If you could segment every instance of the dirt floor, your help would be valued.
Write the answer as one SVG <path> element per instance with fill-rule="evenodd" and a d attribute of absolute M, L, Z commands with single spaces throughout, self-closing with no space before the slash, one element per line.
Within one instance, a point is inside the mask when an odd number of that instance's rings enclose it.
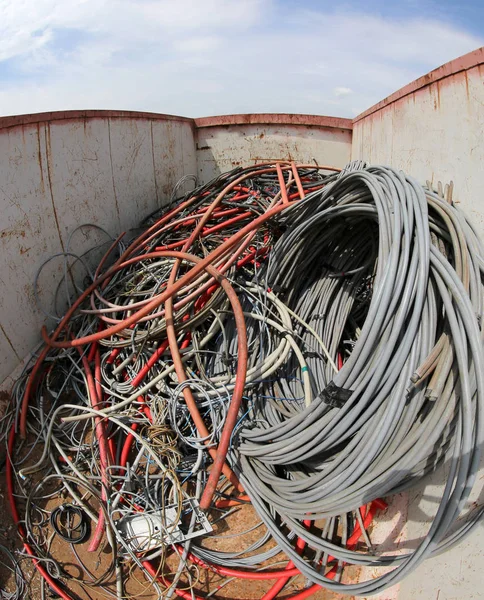
<path fill-rule="evenodd" d="M 251 506 L 244 505 L 224 521 L 215 525 L 213 534 L 204 541 L 204 547 L 226 551 L 235 551 L 256 541 L 263 534 L 263 526 L 241 536 L 229 537 L 234 534 L 241 533 L 251 528 L 260 521 Z M 201 569 L 200 579 L 195 588 L 203 595 L 212 592 L 211 599 L 252 600 L 260 599 L 272 585 L 271 581 L 252 582 L 234 580 L 222 587 L 213 595 L 214 590 L 223 584 L 227 580 L 211 572 Z M 0 543 L 8 548 L 13 553 L 22 550 L 22 543 L 15 531 L 15 527 L 11 519 L 5 492 L 5 473 L 1 472 L 0 477 Z M 108 547 L 100 555 L 87 553 L 87 543 L 75 547 L 82 562 L 96 578 L 104 573 L 110 562 L 110 553 Z M 54 539 L 51 549 L 51 553 L 71 575 L 81 576 L 77 560 L 72 551 L 72 547 L 58 539 Z M 158 598 L 139 571 L 133 571 L 126 586 L 126 596 L 149 600 Z M 40 577 L 32 567 L 32 559 L 26 559 L 21 562 L 23 573 L 29 583 L 28 598 L 34 600 L 41 600 Z M 68 585 L 75 598 L 96 600 L 106 598 L 106 593 L 101 589 L 81 587 L 73 582 Z M 9 593 L 15 590 L 14 576 L 2 562 L 4 557 L 0 560 L 0 585 Z M 307 583 L 301 575 L 292 580 L 278 597 L 282 599 L 291 597 L 295 592 L 304 588 Z M 348 596 L 321 591 L 311 597 L 317 600 L 342 600 Z M 114 591 L 113 578 L 110 578 L 106 587 Z M 266 564 L 278 562 L 282 557 L 276 557 Z M 46 597 L 54 598 L 56 595 L 46 594 Z M 50 503 L 45 507 L 50 509 L 54 506 Z M 282 564 L 276 568 L 283 568 Z"/>
<path fill-rule="evenodd" d="M 112 554 L 105 537 L 101 552 L 88 553 L 89 540 L 75 546 L 62 541 L 58 536 L 53 536 L 50 551 L 53 558 L 72 576 L 83 579 L 83 586 L 70 579 L 68 586 L 74 600 L 98 600 L 114 597 L 108 593 L 115 592 L 115 579 L 113 575 L 103 581 L 104 589 L 90 584 L 95 580 L 102 577 L 109 569 Z M 208 549 L 230 552 L 239 551 L 257 541 L 266 532 L 263 525 L 253 528 L 261 522 L 253 508 L 246 504 L 239 507 L 221 521 L 217 512 L 209 516 L 214 525 L 214 532 L 203 539 L 202 545 Z M 18 554 L 23 552 L 22 543 L 12 519 L 6 491 L 5 461 L 6 457 L 5 448 L 0 449 L 0 543 L 19 559 L 23 574 L 28 584 L 25 600 L 42 600 L 41 577 L 33 566 L 32 559 Z M 259 600 L 271 587 L 274 581 L 246 581 L 238 579 L 230 580 L 221 577 L 211 571 L 194 568 L 191 573 L 196 591 L 215 600 Z M 143 600 L 157 600 L 159 597 L 141 571 L 136 568 L 131 570 L 126 578 L 125 597 Z M 6 555 L 0 551 L 0 588 L 11 594 L 16 590 L 14 573 L 9 569 Z M 300 575 L 290 581 L 278 598 L 287 600 L 295 593 L 311 585 Z M 312 596 L 315 600 L 348 600 L 349 597 L 321 590 Z M 68 500 L 56 498 L 45 501 L 42 507 L 50 511 L 57 505 Z M 285 565 L 285 557 L 280 555 L 268 561 L 264 565 L 280 563 L 273 568 L 282 569 Z M 8 403 L 8 396 L 0 393 L 0 417 L 4 414 Z M 165 561 L 170 570 L 176 570 L 178 561 L 173 555 Z M 46 587 L 45 598 L 59 598 Z M 273 547 L 274 541 L 269 541 L 263 550 Z M 55 491 L 46 484 L 44 492 Z M 19 506 L 20 518 L 23 518 L 22 506 Z M 188 586 L 186 576 L 181 579 Z M 79 564 L 84 565 L 84 573 Z M 32 455 L 34 462 L 38 458 Z"/>

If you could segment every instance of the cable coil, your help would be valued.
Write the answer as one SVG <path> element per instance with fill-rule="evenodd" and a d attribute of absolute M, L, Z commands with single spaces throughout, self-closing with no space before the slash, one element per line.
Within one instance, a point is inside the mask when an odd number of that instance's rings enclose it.
<path fill-rule="evenodd" d="M 466 215 L 450 201 L 399 171 L 358 161 L 342 169 L 281 162 L 230 171 L 177 198 L 190 176 L 177 183 L 170 205 L 147 218 L 137 236 L 125 242 L 93 226 L 101 240 L 94 248 L 105 255 L 94 265 L 87 254 L 76 254 L 70 239 L 68 250 L 51 258 L 64 261 L 63 278 L 56 290 L 55 306 L 68 305 L 64 315 L 43 307 L 52 328 L 12 389 L 12 410 L 0 424 L 8 445 L 7 480 L 12 513 L 29 555 L 49 586 L 68 600 L 70 579 L 87 592 L 97 589 L 120 600 L 129 596 L 130 577 L 139 571 L 158 597 L 203 598 L 201 582 L 209 571 L 224 580 L 212 593 L 238 579 L 268 581 L 262 600 L 276 598 L 292 577 L 302 576 L 312 584 L 289 597 L 302 600 L 322 587 L 345 595 L 372 596 L 397 583 L 427 558 L 451 548 L 476 528 L 484 508 L 466 509 L 478 472 L 484 435 L 483 415 L 484 361 L 482 342 L 484 248 Z M 426 533 L 412 552 L 380 552 L 367 531 L 394 495 L 414 486 L 445 464 L 442 492 Z M 214 541 L 232 536 L 218 533 L 218 526 L 243 509 L 256 511 L 258 523 L 241 534 L 238 551 L 220 550 Z M 100 553 L 106 539 L 112 558 L 102 578 L 94 576 L 75 549 L 86 543 L 88 552 Z M 51 548 L 52 535 L 72 549 L 82 573 L 71 577 Z M 364 567 L 379 568 L 377 577 L 350 583 L 345 573 Z M 41 265 L 34 287 L 41 290 L 42 271 L 51 259 Z M 260 536 L 244 543 L 244 534 L 260 529 Z"/>

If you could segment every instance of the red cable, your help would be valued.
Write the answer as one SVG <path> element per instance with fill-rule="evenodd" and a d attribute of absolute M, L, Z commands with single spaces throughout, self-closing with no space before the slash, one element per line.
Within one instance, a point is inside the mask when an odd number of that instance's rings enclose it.
<path fill-rule="evenodd" d="M 220 440 L 214 456 L 212 452 L 213 464 L 200 501 L 200 508 L 207 511 L 210 506 L 223 470 L 230 473 L 229 480 L 241 492 L 240 484 L 230 468 L 225 462 L 233 430 L 236 424 L 245 386 L 248 358 L 247 335 L 243 310 L 237 295 L 229 281 L 213 267 L 207 267 L 207 271 L 222 285 L 232 307 L 237 331 L 237 365 L 235 383 Z M 180 355 L 175 334 L 173 312 L 173 296 L 169 296 L 165 303 L 167 333 L 171 351 L 179 383 L 186 381 L 185 368 Z M 203 230 L 205 224 L 226 193 L 238 183 L 248 177 L 244 175 L 229 185 L 219 194 L 208 208 L 182 248 L 186 252 L 194 241 Z M 190 387 L 184 387 L 183 394 L 192 417 L 198 430 L 202 433 L 203 437 L 207 437 L 205 424 L 201 417 Z M 180 256 L 173 265 L 167 285 L 168 290 L 174 285 L 181 261 Z M 236 217 L 224 223 L 238 221 L 241 217 Z"/>
<path fill-rule="evenodd" d="M 107 489 L 109 485 L 109 480 L 106 470 L 110 463 L 109 448 L 106 435 L 104 423 L 101 417 L 95 416 L 95 434 L 98 442 L 100 457 L 100 466 L 102 486 L 101 487 L 101 501 L 107 501 Z M 101 398 L 98 395 L 98 389 L 101 390 L 100 381 L 101 374 L 100 365 L 100 353 L 98 347 L 96 353 L 96 364 L 95 366 L 98 383 L 95 383 L 87 358 L 81 348 L 79 348 L 84 372 L 86 377 L 88 388 L 88 396 L 91 402 L 91 407 L 98 410 Z M 98 549 L 104 533 L 105 520 L 104 511 L 100 507 L 99 512 L 98 520 L 93 538 L 88 548 L 88 552 L 94 552 Z"/>
<path fill-rule="evenodd" d="M 128 434 L 125 439 L 125 440 L 121 454 L 120 461 L 120 466 L 125 468 L 127 461 L 131 448 L 132 443 L 135 437 L 131 434 Z M 131 431 L 136 432 L 138 425 L 137 423 L 131 423 Z"/>
<path fill-rule="evenodd" d="M 286 185 L 282 171 L 281 165 L 278 163 L 276 163 L 276 168 L 281 194 L 283 204 L 288 205 L 289 203 L 289 199 L 288 197 Z"/>
<path fill-rule="evenodd" d="M 210 570 L 218 574 L 230 577 L 236 577 L 241 579 L 256 580 L 267 580 L 292 577 L 300 574 L 300 571 L 296 568 L 288 569 L 280 571 L 254 572 L 244 571 L 223 567 L 221 566 L 209 565 L 191 553 L 188 553 L 188 558 L 191 562 Z"/>
<path fill-rule="evenodd" d="M 110 353 L 110 354 L 106 360 L 107 364 L 113 364 L 116 358 L 120 352 L 122 350 L 119 348 L 114 348 Z"/>
<path fill-rule="evenodd" d="M 231 304 L 234 315 L 237 332 L 237 353 L 238 357 L 235 383 L 220 440 L 217 450 L 209 447 L 209 452 L 213 460 L 213 465 L 200 502 L 201 510 L 207 510 L 210 505 L 216 490 L 222 470 L 237 490 L 241 491 L 241 487 L 235 475 L 225 461 L 232 433 L 238 418 L 238 413 L 243 395 L 247 370 L 248 352 L 244 314 L 237 295 L 229 281 L 213 267 L 207 265 L 207 270 L 218 282 L 223 288 Z M 174 364 L 179 383 L 183 383 L 187 379 L 184 367 L 178 347 L 174 328 L 173 307 L 172 299 L 170 297 L 165 303 L 167 334 Z M 203 438 L 209 438 L 209 433 L 200 414 L 191 389 L 187 385 L 182 392 L 189 411 L 197 429 Z M 201 260 L 185 253 L 177 253 L 177 260 L 170 274 L 168 286 L 172 284 L 176 276 L 175 268 L 182 258 L 195 262 Z"/>
<path fill-rule="evenodd" d="M 132 253 L 142 242 L 135 241 L 123 254 L 113 266 L 105 273 L 97 278 L 72 304 L 58 325 L 51 337 L 49 337 L 46 327 L 42 327 L 42 337 L 48 346 L 62 348 L 78 346 L 108 338 L 136 323 L 142 318 L 146 316 L 168 299 L 172 297 L 204 270 L 229 249 L 242 239 L 248 233 L 257 228 L 263 223 L 289 206 L 280 204 L 274 207 L 245 226 L 202 259 L 188 272 L 179 279 L 169 288 L 154 298 L 141 309 L 116 325 L 86 336 L 72 340 L 56 341 L 70 319 L 81 303 L 101 284 L 106 285 L 111 276 L 121 268 L 130 264 L 133 259 L 127 260 L 123 263 L 124 258 Z M 212 205 L 233 187 L 232 183 L 221 192 Z M 156 256 L 156 253 L 150 253 L 134 259 L 138 260 Z M 137 239 L 144 240 L 147 233 L 155 229 L 155 224 Z M 273 169 L 256 171 L 260 174 L 273 171 Z M 203 218 L 198 225 L 204 226 Z M 160 223 L 167 219 L 163 218 Z M 248 174 L 244 178 L 252 175 Z"/>
<path fill-rule="evenodd" d="M 26 552 L 33 558 L 33 562 L 35 567 L 50 587 L 64 600 L 73 600 L 56 582 L 35 558 L 35 555 L 30 545 L 25 540 L 26 533 L 20 522 L 15 500 L 13 478 L 13 465 L 11 459 L 13 452 L 16 433 L 15 430 L 15 424 L 13 424 L 9 435 L 8 444 L 8 458 L 6 466 L 6 476 L 7 490 L 10 509 L 14 522 L 17 527 L 20 537 L 23 538 L 23 545 Z"/>
<path fill-rule="evenodd" d="M 295 162 L 293 162 L 295 161 L 291 162 L 291 167 L 294 177 L 298 191 L 300 199 L 304 199 L 305 198 L 305 194 L 301 181 Z"/>
<path fill-rule="evenodd" d="M 134 387 L 138 387 L 139 385 L 144 379 L 150 370 L 159 359 L 163 353 L 168 347 L 168 342 L 166 339 L 155 351 L 149 359 L 144 367 L 142 367 L 134 379 L 132 380 L 131 385 Z"/>
<path fill-rule="evenodd" d="M 241 495 L 236 498 L 230 499 L 222 499 L 215 502 L 215 506 L 218 508 L 227 508 L 236 506 L 240 506 L 241 503 L 250 502 L 249 496 L 245 495 Z"/>
<path fill-rule="evenodd" d="M 263 596 L 261 600 L 273 600 L 289 581 L 290 577 L 282 578 L 275 582 L 271 589 Z M 302 538 L 298 538 L 296 544 L 296 551 L 300 556 L 304 550 L 306 543 Z M 312 520 L 304 520 L 303 524 L 308 530 L 311 525 Z M 286 567 L 285 570 L 288 571 L 296 566 L 294 564 L 291 560 Z"/>
<path fill-rule="evenodd" d="M 228 226 L 253 216 L 252 212 L 248 211 L 236 217 L 234 217 L 223 222 L 210 228 L 204 229 L 202 233 L 201 237 L 206 237 L 211 234 L 216 232 L 222 230 Z"/>

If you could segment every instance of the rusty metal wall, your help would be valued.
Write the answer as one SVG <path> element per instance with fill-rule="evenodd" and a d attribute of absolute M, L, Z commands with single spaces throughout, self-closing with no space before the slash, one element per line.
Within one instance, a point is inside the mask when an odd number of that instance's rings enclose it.
<path fill-rule="evenodd" d="M 466 212 L 480 234 L 484 237 L 484 85 L 484 49 L 480 49 L 446 65 L 404 88 L 354 120 L 352 157 L 364 159 L 374 164 L 387 164 L 404 170 L 424 184 L 429 179 L 433 184 L 454 182 L 454 198 Z M 416 598 L 444 600 L 484 599 L 481 569 L 484 532 L 480 526 L 474 533 L 456 548 L 426 562 L 399 585 L 374 598 L 409 600 Z M 415 548 L 427 532 L 429 519 L 436 513 L 444 482 L 445 465 L 431 478 L 407 494 L 402 494 L 372 532 L 372 538 L 384 543 L 389 552 L 402 552 Z M 484 468 L 483 462 L 467 509 L 472 509 L 475 501 L 482 503 Z M 361 578 L 373 576 L 372 569 L 362 569 Z"/>
<path fill-rule="evenodd" d="M 421 182 L 432 181 L 435 186 L 439 180 L 443 183 L 454 182 L 454 197 L 461 205 L 484 237 L 484 204 L 482 198 L 484 187 L 484 145 L 481 138 L 484 127 L 484 64 L 476 64 L 418 89 L 354 122 L 352 158 L 361 158 L 375 164 L 388 164 L 410 173 Z"/>
<path fill-rule="evenodd" d="M 102 117 L 55 119 L 0 128 L 0 282 L 2 289 L 0 296 L 0 383 L 4 389 L 10 387 L 11 379 L 7 378 L 36 345 L 44 316 L 36 307 L 33 290 L 34 276 L 41 263 L 51 255 L 65 250 L 69 235 L 75 227 L 84 223 L 94 223 L 104 228 L 113 236 L 132 227 L 169 198 L 174 185 L 183 174 L 197 172 L 192 120 Z M 51 308 L 55 288 L 63 272 L 62 261 L 57 261 L 46 269 L 40 281 L 39 298 L 47 308 Z M 72 241 L 72 250 L 80 255 L 95 244 L 106 241 L 106 237 L 93 230 L 80 231 Z"/>

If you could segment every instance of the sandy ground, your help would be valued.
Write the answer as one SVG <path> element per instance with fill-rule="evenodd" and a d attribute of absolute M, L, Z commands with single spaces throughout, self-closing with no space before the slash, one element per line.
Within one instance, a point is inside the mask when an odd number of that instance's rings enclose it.
<path fill-rule="evenodd" d="M 215 524 L 213 534 L 203 539 L 203 545 L 209 549 L 233 552 L 249 546 L 264 534 L 264 526 L 253 529 L 259 522 L 258 516 L 250 505 L 243 505 L 225 519 Z M 221 585 L 227 580 L 210 571 L 201 570 L 198 572 L 198 581 L 194 587 L 202 595 L 208 595 L 215 600 L 219 599 L 236 600 L 255 600 L 261 598 L 272 585 L 272 581 L 259 581 L 233 580 L 225 585 Z M 1 448 L 0 454 L 0 543 L 18 557 L 18 552 L 22 550 L 22 542 L 18 535 L 10 513 L 6 491 L 5 463 L 5 449 Z M 94 578 L 102 576 L 109 567 L 111 560 L 109 545 L 105 542 L 102 552 L 91 553 L 87 551 L 88 542 L 76 546 L 77 554 Z M 88 581 L 88 577 L 82 571 L 71 546 L 55 536 L 51 546 L 51 554 L 68 573 Z M 156 600 L 158 597 L 139 570 L 133 569 L 126 579 L 125 597 L 130 598 L 137 598 L 145 600 Z M 22 571 L 28 582 L 28 593 L 24 600 L 41 600 L 41 578 L 33 567 L 31 558 L 23 558 L 21 562 Z M 69 589 L 76 600 L 100 600 L 109 597 L 100 587 L 83 587 L 70 580 Z M 6 557 L 1 553 L 0 558 L 0 587 L 11 593 L 15 590 L 15 577 L 4 562 Z M 290 581 L 278 598 L 287 599 L 308 584 L 300 575 Z M 317 600 L 341 600 L 348 597 L 321 590 L 311 597 Z M 8 401 L 7 394 L 0 394 L 0 416 L 4 414 Z M 44 507 L 51 511 L 55 505 L 67 501 L 57 499 L 45 501 Z M 106 583 L 107 590 L 115 591 L 113 576 Z M 177 561 L 173 557 L 168 559 L 167 565 L 176 569 Z M 285 559 L 280 555 L 265 563 L 269 564 Z M 46 598 L 58 597 L 47 591 Z M 212 521 L 218 516 L 215 512 L 211 517 Z M 274 543 L 270 541 L 265 549 L 271 547 Z M 276 569 L 281 569 L 284 565 L 277 565 Z M 243 534 L 234 538 L 234 534 Z"/>

